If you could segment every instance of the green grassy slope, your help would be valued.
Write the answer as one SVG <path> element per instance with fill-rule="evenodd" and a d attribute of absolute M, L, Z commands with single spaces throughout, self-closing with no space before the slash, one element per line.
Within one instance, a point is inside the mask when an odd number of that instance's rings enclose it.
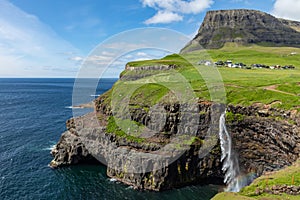
<path fill-rule="evenodd" d="M 257 199 L 264 200 L 279 199 L 283 199 L 298 200 L 299 196 L 295 195 L 291 195 L 285 194 L 274 195 L 264 192 L 259 194 L 256 192 L 259 188 L 262 191 L 267 188 L 271 188 L 274 186 L 280 186 L 284 185 L 291 186 L 300 186 L 300 159 L 295 164 L 291 166 L 268 175 L 264 175 L 258 178 L 250 185 L 244 188 L 238 193 L 230 193 L 224 192 L 217 195 L 212 200 L 224 200 L 229 199 L 233 200 L 248 199 Z"/>
<path fill-rule="evenodd" d="M 226 44 L 224 48 L 215 50 L 197 51 L 182 55 L 170 55 L 158 60 L 151 60 L 131 62 L 126 65 L 138 69 L 142 66 L 177 65 L 176 69 L 168 70 L 124 70 L 121 75 L 126 78 L 120 79 L 113 87 L 112 89 L 105 94 L 104 103 L 110 106 L 118 115 L 114 115 L 116 119 L 109 121 L 108 127 L 112 127 L 110 132 L 115 133 L 121 137 L 126 137 L 127 133 L 118 131 L 120 127 L 123 130 L 135 130 L 136 134 L 128 139 L 133 141 L 142 142 L 138 135 L 145 128 L 136 123 L 127 121 L 122 123 L 123 115 L 136 109 L 141 108 L 147 113 L 156 104 L 160 102 L 166 102 L 170 103 L 179 102 L 187 102 L 191 99 L 199 98 L 205 100 L 224 100 L 222 95 L 226 96 L 226 103 L 229 104 L 249 106 L 254 103 L 270 104 L 270 106 L 287 110 L 292 109 L 300 110 L 300 48 L 280 47 L 242 46 L 236 46 L 233 44 Z M 242 69 L 197 65 L 198 61 L 203 59 L 215 61 L 222 60 L 224 61 L 229 59 L 235 62 L 242 62 L 248 65 L 255 63 L 270 65 L 293 65 L 297 67 L 292 70 L 250 69 Z M 221 80 L 221 84 L 206 84 L 212 82 L 218 79 Z M 225 91 L 217 88 L 224 86 Z"/>
<path fill-rule="evenodd" d="M 260 102 L 266 104 L 277 103 L 271 106 L 287 109 L 300 109 L 300 103 L 299 99 L 300 91 L 300 49 L 288 47 L 273 47 L 249 46 L 236 46 L 233 44 L 227 44 L 221 49 L 215 50 L 199 51 L 193 52 L 179 56 L 180 55 L 171 55 L 159 60 L 140 61 L 128 63 L 128 65 L 136 67 L 163 64 L 174 64 L 178 66 L 177 71 L 184 76 L 186 80 L 190 83 L 197 96 L 206 99 L 210 100 L 209 92 L 203 79 L 199 73 L 191 64 L 195 65 L 201 70 L 205 71 L 210 66 L 198 66 L 196 63 L 200 60 L 205 59 L 209 59 L 213 61 L 224 60 L 222 61 L 231 60 L 234 62 L 242 62 L 248 65 L 255 64 L 255 63 L 269 65 L 293 65 L 297 68 L 293 70 L 250 69 L 249 70 L 243 69 L 226 68 L 224 67 L 218 68 L 225 86 L 227 98 L 227 103 L 245 105 L 249 105 Z M 158 75 L 168 77 L 172 76 L 172 72 L 163 72 Z M 148 79 L 144 77 L 144 82 Z"/>

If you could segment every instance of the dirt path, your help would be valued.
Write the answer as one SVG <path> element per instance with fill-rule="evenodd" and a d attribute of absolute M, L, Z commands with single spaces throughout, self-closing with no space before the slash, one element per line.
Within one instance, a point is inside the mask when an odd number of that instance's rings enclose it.
<path fill-rule="evenodd" d="M 271 86 L 267 86 L 263 88 L 270 91 L 272 91 L 280 93 L 289 95 L 294 96 L 298 96 L 295 94 L 286 92 L 278 90 L 277 91 L 277 86 L 279 85 L 269 85 Z"/>
<path fill-rule="evenodd" d="M 237 88 L 242 88 L 244 87 L 232 84 L 223 84 L 226 86 Z"/>

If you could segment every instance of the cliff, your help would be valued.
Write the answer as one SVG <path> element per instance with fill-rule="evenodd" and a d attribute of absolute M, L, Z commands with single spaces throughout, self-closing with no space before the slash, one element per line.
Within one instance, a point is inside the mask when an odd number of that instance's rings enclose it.
<path fill-rule="evenodd" d="M 205 142 L 210 142 L 205 139 L 206 132 L 212 128 L 213 121 L 219 121 L 211 118 L 211 111 L 214 106 L 221 110 L 225 107 L 207 102 L 199 102 L 200 120 L 196 126 L 199 140 L 195 140 L 188 148 L 168 146 L 167 150 L 163 149 L 168 140 L 180 132 L 179 123 L 181 119 L 177 105 L 164 105 L 169 117 L 167 117 L 167 126 L 153 137 L 141 142 L 134 141 L 107 132 L 107 121 L 111 113 L 108 107 L 103 103 L 103 99 L 99 98 L 97 102 L 97 115 L 93 113 L 67 121 L 67 130 L 62 136 L 59 142 L 52 151 L 54 159 L 49 165 L 54 168 L 63 166 L 89 162 L 96 159 L 107 165 L 107 175 L 131 186 L 138 189 L 145 189 L 159 191 L 182 186 L 193 183 L 207 184 L 208 183 L 221 184 L 224 177 L 221 168 L 222 164 L 220 160 L 221 154 L 219 143 L 214 146 L 207 155 L 203 157 L 199 156 L 199 150 L 205 146 Z M 253 174 L 257 177 L 267 172 L 277 170 L 290 165 L 299 157 L 300 147 L 299 113 L 274 109 L 259 105 L 247 107 L 228 105 L 227 110 L 227 125 L 233 137 L 234 149 L 238 153 L 241 167 L 243 174 Z M 136 109 L 132 114 L 132 118 L 138 122 L 149 126 L 149 114 L 142 109 Z M 184 151 L 177 157 L 175 151 Z M 147 168 L 137 170 L 138 166 Z M 178 130 L 172 134 L 172 130 Z M 215 128 L 217 132 L 218 123 Z M 158 127 L 151 127 L 155 130 Z"/>
<path fill-rule="evenodd" d="M 202 48 L 211 49 L 223 47 L 226 42 L 234 42 L 241 45 L 258 44 L 266 46 L 283 46 L 300 47 L 300 41 L 299 22 L 296 22 L 287 20 L 279 19 L 269 14 L 260 11 L 252 10 L 239 9 L 237 10 L 220 10 L 207 12 L 203 22 L 197 34 L 194 38 L 182 51 L 182 53 L 201 49 Z"/>

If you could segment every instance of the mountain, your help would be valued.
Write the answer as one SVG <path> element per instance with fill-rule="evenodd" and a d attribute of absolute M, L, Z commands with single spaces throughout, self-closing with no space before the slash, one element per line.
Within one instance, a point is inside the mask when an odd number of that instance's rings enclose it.
<path fill-rule="evenodd" d="M 238 9 L 236 10 L 226 10 L 208 11 L 200 28 L 197 34 L 191 42 L 186 45 L 182 52 L 187 52 L 202 49 L 200 48 L 214 49 L 223 47 L 226 42 L 234 42 L 242 45 L 257 44 L 265 46 L 283 46 L 300 47 L 300 22 L 293 21 L 277 18 L 269 14 L 260 11 L 243 9 Z"/>

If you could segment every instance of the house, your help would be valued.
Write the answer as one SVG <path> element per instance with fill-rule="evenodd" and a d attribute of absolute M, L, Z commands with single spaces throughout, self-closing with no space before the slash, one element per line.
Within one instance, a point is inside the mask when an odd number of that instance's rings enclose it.
<path fill-rule="evenodd" d="M 296 68 L 292 65 L 285 65 L 287 66 L 283 66 L 282 69 L 294 69 Z"/>
<path fill-rule="evenodd" d="M 238 68 L 242 68 L 246 66 L 245 64 L 241 63 L 235 63 L 233 66 L 233 67 Z"/>
<path fill-rule="evenodd" d="M 274 69 L 280 69 L 282 67 L 280 65 L 276 65 L 275 64 Z"/>
<path fill-rule="evenodd" d="M 231 67 L 229 68 L 233 67 L 233 62 L 231 60 L 227 60 L 224 64 L 226 65 L 224 66 Z"/>
<path fill-rule="evenodd" d="M 224 66 L 224 62 L 220 60 L 220 61 L 215 62 L 214 64 L 218 66 Z"/>
<path fill-rule="evenodd" d="M 201 60 L 196 64 L 201 65 L 209 66 L 213 65 L 213 62 L 208 60 Z"/>

